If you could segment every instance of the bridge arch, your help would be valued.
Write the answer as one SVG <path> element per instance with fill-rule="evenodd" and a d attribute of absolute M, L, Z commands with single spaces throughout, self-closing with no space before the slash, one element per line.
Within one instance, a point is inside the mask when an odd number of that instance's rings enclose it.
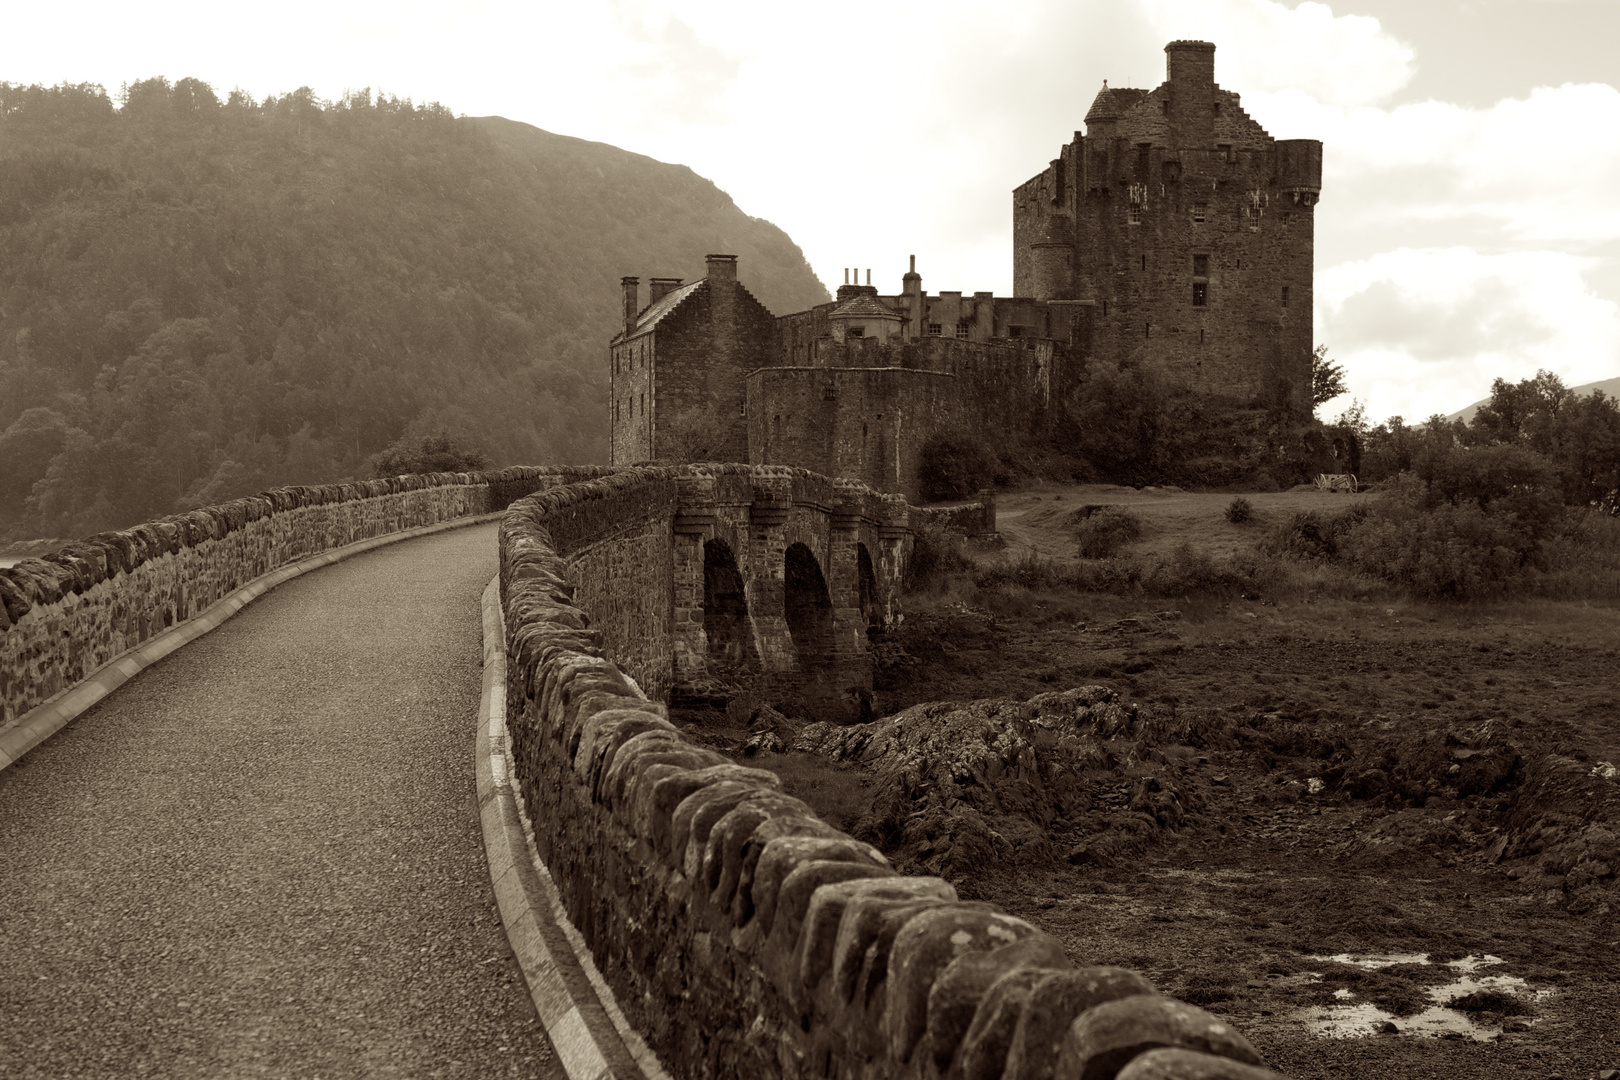
<path fill-rule="evenodd" d="M 876 574 L 870 552 L 864 543 L 856 542 L 857 597 L 858 607 L 868 631 L 881 628 L 884 622 L 882 608 L 879 599 L 879 589 Z"/>
<path fill-rule="evenodd" d="M 703 623 L 709 661 L 721 669 L 750 670 L 758 667 L 759 657 L 748 607 L 745 584 L 734 552 L 725 539 L 706 540 L 703 545 Z"/>
<path fill-rule="evenodd" d="M 783 612 L 793 645 L 802 669 L 825 666 L 834 659 L 836 652 L 832 599 L 820 564 L 807 544 L 796 542 L 788 546 L 784 551 Z"/>

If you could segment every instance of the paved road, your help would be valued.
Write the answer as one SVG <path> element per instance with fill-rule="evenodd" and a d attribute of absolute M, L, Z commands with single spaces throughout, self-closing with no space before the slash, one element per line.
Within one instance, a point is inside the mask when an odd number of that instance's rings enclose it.
<path fill-rule="evenodd" d="M 213 632 L 145 672 L 0 776 L 0 1077 L 22 1077 L 562 1077 L 498 922 L 481 839 L 473 773 L 474 724 L 481 678 L 479 592 L 495 571 L 495 526 L 459 529 L 379 549 L 288 582 Z"/>

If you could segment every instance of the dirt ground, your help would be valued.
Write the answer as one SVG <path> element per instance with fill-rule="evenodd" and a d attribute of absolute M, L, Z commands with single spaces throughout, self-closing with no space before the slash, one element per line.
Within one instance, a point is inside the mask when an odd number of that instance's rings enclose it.
<path fill-rule="evenodd" d="M 962 585 L 907 598 L 905 624 L 886 646 L 874 705 L 879 716 L 925 701 L 1015 698 L 1085 685 L 1104 685 L 1144 711 L 1204 718 L 1229 733 L 1207 745 L 1160 748 L 1158 767 L 1175 779 L 1189 812 L 1146 850 L 1103 866 L 1082 858 L 967 876 L 957 884 L 1060 937 L 1078 962 L 1134 967 L 1171 993 L 1233 1021 L 1278 1070 L 1300 1078 L 1337 1076 L 1586 1078 L 1620 1066 L 1620 897 L 1611 866 L 1588 859 L 1581 871 L 1538 855 L 1524 794 L 1543 762 L 1563 763 L 1567 815 L 1612 791 L 1620 746 L 1620 613 L 1613 605 L 1553 602 L 1437 607 L 1380 599 L 1154 600 L 1006 586 L 983 591 Z M 1090 486 L 1040 488 L 1003 497 L 999 516 L 1008 558 L 1030 549 L 1055 560 L 1072 559 L 1074 512 L 1087 505 L 1124 505 L 1144 521 L 1139 551 L 1166 551 L 1186 541 L 1216 553 L 1251 545 L 1258 530 L 1296 509 L 1343 507 L 1355 497 L 1303 491 L 1251 495 L 1256 521 L 1232 526 L 1222 514 L 1232 496 Z M 1097 801 L 1129 802 L 1131 779 Z M 1470 990 L 1467 1010 L 1433 1008 Z M 1311 1024 L 1337 1017 L 1333 1034 Z"/>
<path fill-rule="evenodd" d="M 1604 900 L 1577 914 L 1531 858 L 1492 859 L 1507 798 L 1490 794 L 1411 801 L 1309 794 L 1313 759 L 1246 748 L 1203 752 L 1189 764 L 1204 800 L 1195 824 L 1123 866 L 1073 868 L 974 881 L 979 893 L 1063 939 L 1078 960 L 1138 968 L 1163 988 L 1234 1021 L 1278 1069 L 1301 1078 L 1386 1073 L 1403 1077 L 1591 1076 L 1620 1064 L 1620 913 Z M 914 640 L 932 654 L 903 692 L 887 694 L 880 712 L 902 707 L 924 690 L 934 699 L 1025 695 L 1086 682 L 1109 686 L 1133 702 L 1302 719 L 1351 747 L 1374 734 L 1408 740 L 1495 725 L 1528 751 L 1551 750 L 1595 767 L 1620 762 L 1620 612 L 1611 606 L 1547 603 L 1438 607 L 1379 601 L 1165 603 L 1096 596 L 1029 594 L 1005 590 L 978 606 L 958 600 L 916 610 Z M 1184 541 L 1220 554 L 1251 544 L 1257 529 L 1299 508 L 1341 509 L 1356 496 L 1310 492 L 1249 495 L 1257 519 L 1240 527 L 1223 518 L 1230 495 L 1094 487 L 1037 489 L 1003 498 L 999 525 L 1012 553 L 1027 547 L 1059 560 L 1072 557 L 1072 511 L 1084 505 L 1124 505 L 1145 524 L 1139 551 L 1166 551 Z M 1398 1030 L 1420 1026 L 1399 1015 L 1346 1024 L 1349 1037 L 1312 1034 L 1306 1021 L 1332 1006 L 1421 995 L 1457 975 L 1442 962 L 1470 956 L 1500 958 L 1477 973 L 1525 980 L 1498 1010 L 1458 1013 L 1451 1036 Z M 1426 954 L 1430 962 L 1379 970 L 1309 958 Z M 1379 858 L 1378 838 L 1420 837 Z"/>

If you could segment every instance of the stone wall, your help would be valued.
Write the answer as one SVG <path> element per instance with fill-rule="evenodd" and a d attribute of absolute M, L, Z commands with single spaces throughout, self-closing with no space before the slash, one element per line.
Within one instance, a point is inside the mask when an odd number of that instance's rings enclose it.
<path fill-rule="evenodd" d="M 608 521 L 610 506 L 652 507 L 663 500 L 674 471 L 648 469 L 544 492 L 514 504 L 501 525 L 501 583 L 508 649 L 507 717 L 517 775 L 535 825 L 535 838 L 569 912 L 626 1014 L 669 1068 L 680 1078 L 918 1077 L 1256 1080 L 1270 1075 L 1247 1040 L 1212 1015 L 1156 994 L 1141 976 L 1119 969 L 1077 967 L 1054 938 L 985 904 L 960 901 L 947 881 L 898 875 L 879 852 L 822 823 L 807 805 L 782 793 L 777 777 L 687 743 L 654 703 L 608 658 L 587 606 L 605 594 L 574 574 L 594 564 L 578 557 L 592 520 Z"/>
<path fill-rule="evenodd" d="M 1067 343 L 1046 339 L 994 344 L 943 338 L 926 338 L 905 343 L 881 344 L 871 340 L 844 345 L 822 342 L 815 366 L 761 368 L 747 376 L 747 440 L 751 463 L 793 465 L 828 475 L 855 477 L 877 488 L 915 499 L 919 496 L 918 471 L 923 445 L 940 434 L 1000 441 L 1044 435 L 1061 416 L 1064 402 L 1078 391 L 1084 376 L 1084 358 Z"/>
<path fill-rule="evenodd" d="M 54 552 L 0 570 L 0 726 L 6 726 L 125 651 L 190 618 L 253 579 L 299 559 L 358 540 L 499 509 L 540 486 L 603 473 L 597 468 L 515 468 L 489 473 L 422 475 L 325 486 L 283 488 L 71 543 Z"/>

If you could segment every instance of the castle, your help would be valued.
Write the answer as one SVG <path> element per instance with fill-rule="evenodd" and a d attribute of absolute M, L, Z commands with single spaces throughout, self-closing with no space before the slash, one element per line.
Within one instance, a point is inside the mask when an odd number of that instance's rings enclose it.
<path fill-rule="evenodd" d="M 1146 367 L 1179 390 L 1306 418 L 1310 415 L 1314 207 L 1320 194 L 1322 144 L 1315 140 L 1274 140 L 1214 80 L 1214 44 L 1180 40 L 1166 45 L 1168 78 L 1157 90 L 1102 88 L 1085 117 L 1086 126 L 1043 171 L 1014 190 L 1014 297 L 924 291 L 914 260 L 896 295 L 846 279 L 833 302 L 777 318 L 739 283 L 735 256 L 709 255 L 705 279 L 652 278 L 648 304 L 641 306 L 639 278 L 622 278 L 624 328 L 610 343 L 611 462 L 715 460 L 794 465 L 916 498 L 923 449 L 936 437 L 1011 433 L 1037 437 L 1050 431 L 1083 388 L 1090 364 Z"/>

